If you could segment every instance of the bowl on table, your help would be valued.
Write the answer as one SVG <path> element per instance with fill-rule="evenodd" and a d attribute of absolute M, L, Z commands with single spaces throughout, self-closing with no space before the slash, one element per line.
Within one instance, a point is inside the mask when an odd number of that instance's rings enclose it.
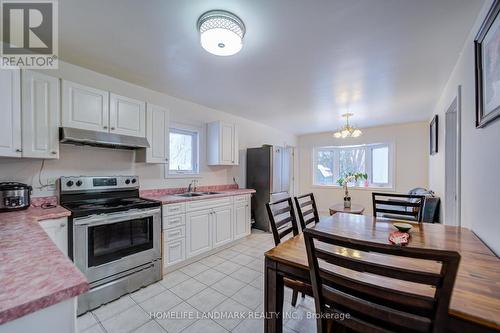
<path fill-rule="evenodd" d="M 412 225 L 408 223 L 402 223 L 396 222 L 398 223 L 393 223 L 393 226 L 399 230 L 399 231 L 404 232 L 406 233 L 410 231 L 412 227 Z"/>

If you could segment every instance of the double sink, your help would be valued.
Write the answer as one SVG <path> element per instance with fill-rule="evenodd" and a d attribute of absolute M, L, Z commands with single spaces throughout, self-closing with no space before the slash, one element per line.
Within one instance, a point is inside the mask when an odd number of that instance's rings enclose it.
<path fill-rule="evenodd" d="M 176 196 L 183 197 L 192 197 L 207 196 L 211 195 L 222 194 L 219 192 L 215 192 L 210 191 L 206 192 L 189 192 L 180 194 L 176 194 Z"/>

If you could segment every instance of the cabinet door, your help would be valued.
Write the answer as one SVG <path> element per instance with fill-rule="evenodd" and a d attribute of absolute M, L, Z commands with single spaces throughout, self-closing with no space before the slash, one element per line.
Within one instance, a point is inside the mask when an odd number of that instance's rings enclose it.
<path fill-rule="evenodd" d="M 60 109 L 59 106 L 59 79 L 57 78 L 30 71 L 23 71 L 22 76 L 22 136 L 23 148 L 22 157 L 51 159 L 50 158 L 59 158 L 59 142 L 58 133 Z"/>
<path fill-rule="evenodd" d="M 146 149 L 146 163 L 168 163 L 169 151 L 169 112 L 167 109 L 148 103 L 146 113 L 146 120 L 147 124 L 146 129 L 146 136 L 150 145 L 150 148 Z"/>
<path fill-rule="evenodd" d="M 22 148 L 21 143 L 21 102 L 20 70 L 14 70 L 0 69 L 0 115 L 1 119 L 0 124 L 0 156 L 13 157 L 21 157 L 21 152 Z"/>
<path fill-rule="evenodd" d="M 234 225 L 234 239 L 238 239 L 244 237 L 249 234 L 250 230 L 250 211 L 249 204 L 246 202 L 242 203 L 235 204 Z"/>
<path fill-rule="evenodd" d="M 102 132 L 109 132 L 109 92 L 89 87 L 69 81 L 63 80 L 62 83 L 62 126 Z"/>
<path fill-rule="evenodd" d="M 235 125 L 226 123 L 221 123 L 220 126 L 220 164 L 235 164 Z"/>
<path fill-rule="evenodd" d="M 186 253 L 188 258 L 205 252 L 212 248 L 211 229 L 210 223 L 211 217 L 211 210 L 205 210 L 203 211 L 195 212 L 186 214 Z"/>
<path fill-rule="evenodd" d="M 164 244 L 164 266 L 172 265 L 185 260 L 185 239 L 183 238 L 173 240 L 166 240 Z"/>
<path fill-rule="evenodd" d="M 59 219 L 40 221 L 40 225 L 59 249 L 62 252 L 67 256 L 68 252 L 68 233 L 67 218 L 63 218 Z"/>
<path fill-rule="evenodd" d="M 110 132 L 113 133 L 141 137 L 146 137 L 146 121 L 145 102 L 122 96 L 111 93 L 110 96 Z"/>
<path fill-rule="evenodd" d="M 233 239 L 232 223 L 233 213 L 233 206 L 224 206 L 226 207 L 214 208 L 212 215 L 212 223 L 213 243 L 213 247 L 217 247 L 223 245 L 232 241 Z"/>

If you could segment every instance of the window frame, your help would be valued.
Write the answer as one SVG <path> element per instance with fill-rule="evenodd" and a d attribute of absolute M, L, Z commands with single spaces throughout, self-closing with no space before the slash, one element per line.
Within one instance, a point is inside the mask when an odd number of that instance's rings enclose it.
<path fill-rule="evenodd" d="M 201 177 L 200 172 L 200 139 L 201 131 L 199 128 L 192 126 L 174 123 L 171 123 L 168 130 L 169 163 L 165 165 L 165 178 L 186 178 Z M 172 132 L 187 135 L 191 135 L 193 138 L 192 157 L 194 166 L 192 170 L 170 170 L 171 153 L 170 144 L 170 135 Z"/>
<path fill-rule="evenodd" d="M 312 187 L 323 188 L 340 188 L 342 187 L 335 182 L 339 175 L 339 164 L 334 162 L 339 160 L 339 150 L 341 149 L 360 148 L 361 147 L 365 149 L 365 171 L 368 175 L 368 186 L 349 186 L 349 188 L 370 190 L 377 189 L 394 190 L 396 185 L 395 174 L 394 176 L 395 168 L 395 144 L 392 142 L 385 142 L 381 143 L 375 143 L 354 145 L 332 146 L 315 146 L 312 151 L 312 163 L 311 181 Z M 322 150 L 333 150 L 334 160 L 333 170 L 334 184 L 321 184 L 316 181 L 316 170 L 317 153 Z M 388 163 L 388 184 L 378 183 L 373 183 L 373 174 L 372 153 L 373 149 L 379 148 L 387 146 L 389 150 L 388 155 L 389 160 Z"/>

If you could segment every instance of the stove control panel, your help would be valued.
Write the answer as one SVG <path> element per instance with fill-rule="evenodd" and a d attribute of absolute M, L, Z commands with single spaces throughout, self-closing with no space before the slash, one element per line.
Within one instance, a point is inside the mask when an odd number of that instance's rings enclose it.
<path fill-rule="evenodd" d="M 69 176 L 69 177 L 60 177 L 60 186 L 61 192 L 87 191 L 98 190 L 111 190 L 139 189 L 139 180 L 138 176 L 94 176 L 96 177 L 88 176 Z"/>

